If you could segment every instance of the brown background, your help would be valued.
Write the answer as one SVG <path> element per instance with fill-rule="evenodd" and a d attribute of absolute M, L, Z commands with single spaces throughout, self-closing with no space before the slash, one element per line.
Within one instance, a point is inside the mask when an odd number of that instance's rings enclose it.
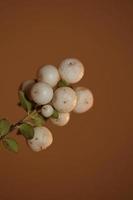
<path fill-rule="evenodd" d="M 117 1 L 113 0 L 89 1 L 55 0 L 51 1 L 39 0 L 38 1 L 32 0 L 0 0 L 0 89 L 1 93 L 0 98 L 0 115 L 8 118 L 14 122 L 24 116 L 23 110 L 17 107 L 17 89 L 20 82 L 26 79 L 34 78 L 37 68 L 44 64 L 54 64 L 57 66 L 65 57 L 75 57 L 80 59 L 84 63 L 86 72 L 83 80 L 77 85 L 83 85 L 88 87 L 93 91 L 95 99 L 95 106 L 88 113 L 81 115 L 72 114 L 70 123 L 65 127 L 61 128 L 48 124 L 54 135 L 54 144 L 48 149 L 40 153 L 33 153 L 26 145 L 22 137 L 17 138 L 21 146 L 20 151 L 17 155 L 9 152 L 3 149 L 0 150 L 0 200 L 18 199 L 29 200 L 59 200 L 133 200 L 133 167 L 132 108 L 133 99 L 132 90 L 132 74 L 133 70 L 132 49 L 132 26 L 133 1 Z"/>

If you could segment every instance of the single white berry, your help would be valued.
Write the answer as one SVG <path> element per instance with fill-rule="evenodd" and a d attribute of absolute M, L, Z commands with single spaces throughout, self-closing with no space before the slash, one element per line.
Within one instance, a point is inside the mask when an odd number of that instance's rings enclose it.
<path fill-rule="evenodd" d="M 30 140 L 28 140 L 28 144 L 30 148 L 34 151 L 38 152 L 44 149 L 45 149 L 51 145 L 53 141 L 53 137 L 49 129 L 45 127 L 35 127 L 34 130 L 34 137 Z"/>
<path fill-rule="evenodd" d="M 71 112 L 74 108 L 76 106 L 77 98 L 75 91 L 69 87 L 61 87 L 57 89 L 56 89 L 54 94 L 52 102 L 55 109 L 60 112 Z"/>
<path fill-rule="evenodd" d="M 38 104 L 39 105 L 43 105 L 48 103 L 52 100 L 53 96 L 53 90 L 49 84 L 41 82 L 37 82 L 39 83 L 35 83 L 32 88 L 31 91 L 31 96 L 34 102 Z"/>
<path fill-rule="evenodd" d="M 88 89 L 84 87 L 77 87 L 75 91 L 76 91 L 77 99 L 77 103 L 73 111 L 77 113 L 83 113 L 89 110 L 93 105 L 93 101 L 94 101 L 92 92 Z"/>
<path fill-rule="evenodd" d="M 50 120 L 52 121 L 52 123 L 58 126 L 63 126 L 67 124 L 69 122 L 70 118 L 70 113 L 59 113 L 59 115 L 57 119 L 56 118 L 52 118 L 51 116 Z"/>
<path fill-rule="evenodd" d="M 41 112 L 44 117 L 49 117 L 53 114 L 54 110 L 52 106 L 50 105 L 44 105 L 43 107 L 42 105 Z"/>
<path fill-rule="evenodd" d="M 52 65 L 46 65 L 42 67 L 41 67 L 37 73 L 37 76 L 38 80 L 43 82 L 47 83 L 52 87 L 56 86 L 57 83 L 60 79 L 59 73 L 56 67 Z"/>
<path fill-rule="evenodd" d="M 35 80 L 27 80 L 23 82 L 20 87 L 20 91 L 21 89 L 31 101 L 31 96 L 30 91 L 34 84 L 35 84 Z"/>
<path fill-rule="evenodd" d="M 35 80 L 24 80 L 26 81 L 22 82 L 21 86 L 21 90 L 24 91 L 28 89 L 29 87 L 33 86 L 33 85 L 35 82 Z"/>
<path fill-rule="evenodd" d="M 70 84 L 76 83 L 81 80 L 84 74 L 84 67 L 82 63 L 77 59 L 73 58 L 70 58 L 63 60 L 59 67 L 59 71 L 61 78 L 67 82 L 68 83 L 72 83 Z"/>

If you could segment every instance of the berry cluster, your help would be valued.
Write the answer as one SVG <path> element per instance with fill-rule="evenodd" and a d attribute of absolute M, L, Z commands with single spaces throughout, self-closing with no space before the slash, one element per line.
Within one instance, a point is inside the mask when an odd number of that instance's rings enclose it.
<path fill-rule="evenodd" d="M 58 68 L 52 65 L 46 65 L 42 67 L 37 71 L 37 75 L 35 80 L 28 80 L 23 82 L 19 88 L 19 105 L 23 107 L 27 112 L 26 117 L 15 124 L 11 124 L 8 120 L 4 119 L 0 119 L 0 138 L 3 144 L 7 149 L 17 152 L 18 150 L 18 146 L 17 142 L 13 138 L 9 137 L 9 133 L 17 128 L 17 134 L 20 134 L 24 136 L 26 140 L 28 145 L 32 150 L 37 152 L 45 149 L 52 144 L 53 138 L 50 130 L 44 126 L 45 122 L 49 119 L 54 124 L 58 126 L 64 126 L 69 122 L 70 118 L 70 112 L 72 111 L 76 113 L 83 113 L 87 111 L 92 107 L 93 103 L 93 97 L 92 92 L 88 89 L 84 87 L 78 87 L 74 88 L 73 84 L 79 82 L 82 78 L 84 74 L 84 67 L 82 63 L 78 59 L 72 58 L 64 59 Z"/>

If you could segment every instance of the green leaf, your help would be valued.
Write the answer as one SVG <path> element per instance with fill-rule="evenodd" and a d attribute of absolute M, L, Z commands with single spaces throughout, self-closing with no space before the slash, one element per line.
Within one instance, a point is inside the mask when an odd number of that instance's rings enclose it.
<path fill-rule="evenodd" d="M 60 80 L 58 83 L 58 87 L 64 87 L 70 85 L 64 80 Z"/>
<path fill-rule="evenodd" d="M 21 125 L 20 125 L 19 129 L 21 134 L 27 139 L 32 139 L 34 136 L 34 129 L 33 128 L 30 124 L 24 123 Z"/>
<path fill-rule="evenodd" d="M 5 119 L 1 119 L 0 122 L 0 136 L 2 136 L 7 135 L 10 129 L 11 125 L 9 121 Z"/>
<path fill-rule="evenodd" d="M 39 114 L 39 113 L 35 113 L 37 114 L 31 116 L 32 121 L 35 126 L 40 126 L 44 125 L 45 120 L 42 115 Z"/>
<path fill-rule="evenodd" d="M 58 119 L 59 115 L 59 112 L 56 110 L 55 109 L 51 117 L 57 119 Z"/>
<path fill-rule="evenodd" d="M 18 152 L 18 144 L 15 139 L 11 138 L 4 138 L 6 139 L 2 140 L 2 142 L 5 148 L 16 153 Z"/>
<path fill-rule="evenodd" d="M 26 97 L 23 91 L 19 91 L 19 98 L 21 106 L 27 111 L 30 112 L 32 109 L 32 104 Z"/>

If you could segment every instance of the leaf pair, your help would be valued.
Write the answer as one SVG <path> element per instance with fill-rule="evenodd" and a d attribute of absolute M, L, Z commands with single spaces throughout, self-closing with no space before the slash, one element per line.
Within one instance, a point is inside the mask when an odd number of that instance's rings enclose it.
<path fill-rule="evenodd" d="M 15 139 L 14 139 L 10 137 L 5 137 L 2 139 L 2 143 L 5 148 L 11 151 L 16 153 L 17 151 L 18 153 L 19 146 Z M 24 123 L 20 125 L 19 129 L 21 134 L 27 139 L 32 139 L 34 136 L 34 130 L 32 126 L 26 123 Z M 4 124 L 2 120 L 2 123 L 0 120 L 0 130 L 5 130 L 1 132 L 5 134 L 7 134 L 7 133 L 9 129 L 10 128 L 4 125 L 6 124 L 4 121 Z"/>
<path fill-rule="evenodd" d="M 11 123 L 6 119 L 1 119 L 0 122 L 0 138 L 1 136 L 3 146 L 7 149 L 14 152 L 18 152 L 18 145 L 15 139 L 8 137 L 7 136 L 9 132 L 11 127 Z"/>

